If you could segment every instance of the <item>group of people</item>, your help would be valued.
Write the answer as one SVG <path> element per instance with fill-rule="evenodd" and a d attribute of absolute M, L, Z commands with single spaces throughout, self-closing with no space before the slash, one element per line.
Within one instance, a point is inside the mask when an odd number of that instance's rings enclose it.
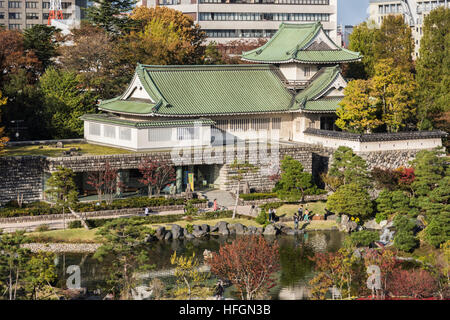
<path fill-rule="evenodd" d="M 269 222 L 275 222 L 279 219 L 278 218 L 276 214 L 276 210 L 272 208 L 269 208 L 268 212 L 268 216 Z"/>
<path fill-rule="evenodd" d="M 294 221 L 294 226 L 296 230 L 298 229 L 298 225 L 299 221 L 304 221 L 309 222 L 309 210 L 306 208 L 305 208 L 304 212 L 302 207 L 299 207 L 298 211 L 296 213 L 295 212 L 293 217 Z"/>

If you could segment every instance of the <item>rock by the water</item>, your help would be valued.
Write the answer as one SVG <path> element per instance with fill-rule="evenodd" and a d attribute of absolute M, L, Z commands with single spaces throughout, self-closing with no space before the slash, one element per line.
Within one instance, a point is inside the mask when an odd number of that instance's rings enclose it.
<path fill-rule="evenodd" d="M 186 240 L 191 240 L 195 239 L 195 236 L 193 234 L 189 233 L 184 236 Z"/>
<path fill-rule="evenodd" d="M 259 227 L 257 228 L 256 229 L 255 234 L 263 234 L 264 230 L 264 228 L 263 227 Z"/>
<path fill-rule="evenodd" d="M 210 232 L 210 226 L 207 224 L 202 224 L 201 226 L 201 230 L 205 231 L 206 232 Z"/>
<path fill-rule="evenodd" d="M 157 228 L 156 233 L 157 234 L 155 234 L 157 238 L 161 240 L 162 239 L 164 238 L 166 230 L 165 227 L 161 226 Z"/>
<path fill-rule="evenodd" d="M 332 214 L 334 215 L 328 215 L 326 218 L 326 220 L 331 221 L 336 221 L 338 217 L 339 216 Z"/>
<path fill-rule="evenodd" d="M 388 223 L 388 221 L 386 220 L 382 220 L 379 224 L 381 228 L 385 227 Z"/>
<path fill-rule="evenodd" d="M 236 233 L 236 234 L 241 235 L 243 235 L 246 230 L 245 226 L 240 223 L 236 223 L 234 229 Z"/>
<path fill-rule="evenodd" d="M 250 234 L 255 234 L 257 230 L 258 229 L 254 226 L 250 226 L 247 228 L 247 232 Z"/>
<path fill-rule="evenodd" d="M 164 236 L 165 241 L 166 240 L 168 240 L 172 239 L 172 233 L 171 231 L 167 231 Z"/>
<path fill-rule="evenodd" d="M 201 226 L 199 225 L 193 225 L 193 230 L 196 231 L 200 231 L 201 230 Z"/>
<path fill-rule="evenodd" d="M 194 230 L 192 233 L 193 236 L 197 238 L 203 237 L 207 235 L 207 232 L 203 230 Z"/>
<path fill-rule="evenodd" d="M 173 224 L 171 228 L 172 235 L 173 239 L 178 239 L 182 237 L 183 235 L 183 231 L 184 229 L 180 226 L 176 224 Z"/>
<path fill-rule="evenodd" d="M 276 235 L 280 233 L 280 230 L 273 224 L 269 224 L 264 230 L 263 234 L 266 235 Z"/>
<path fill-rule="evenodd" d="M 218 233 L 222 235 L 229 235 L 230 233 L 230 232 L 228 228 L 228 223 L 224 221 L 220 221 L 219 223 L 218 221 Z"/>
<path fill-rule="evenodd" d="M 381 230 L 381 225 L 377 223 L 375 219 L 372 219 L 364 223 L 364 227 L 367 229 L 376 230 Z"/>

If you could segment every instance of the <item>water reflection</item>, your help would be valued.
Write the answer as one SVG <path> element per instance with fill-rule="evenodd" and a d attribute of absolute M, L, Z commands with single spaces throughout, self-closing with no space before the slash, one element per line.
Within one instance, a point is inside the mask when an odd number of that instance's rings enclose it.
<path fill-rule="evenodd" d="M 308 282 L 313 276 L 313 263 L 307 258 L 318 251 L 338 251 L 346 234 L 335 231 L 315 231 L 293 236 L 286 236 L 265 238 L 269 241 L 277 240 L 280 247 L 280 259 L 281 271 L 276 275 L 278 285 L 271 289 L 270 293 L 271 299 L 307 299 L 309 295 Z M 169 288 L 173 286 L 175 279 L 169 272 L 165 273 L 171 269 L 170 258 L 174 251 L 179 255 L 190 255 L 195 252 L 197 258 L 203 260 L 203 254 L 204 250 L 218 251 L 221 245 L 232 242 L 235 237 L 210 236 L 203 239 L 195 239 L 191 241 L 181 240 L 161 241 L 149 243 L 149 263 L 155 265 L 154 271 L 159 271 L 158 276 Z M 81 254 L 68 253 L 58 255 L 55 261 L 58 273 L 58 287 L 65 288 L 67 276 L 65 271 L 69 265 L 79 265 L 81 270 L 81 287 L 92 293 L 105 281 L 105 276 L 102 272 L 101 263 L 88 254 Z M 147 285 L 151 281 L 151 277 L 143 277 L 140 285 Z M 112 259 L 115 257 L 109 257 L 102 263 L 108 263 L 108 259 Z"/>

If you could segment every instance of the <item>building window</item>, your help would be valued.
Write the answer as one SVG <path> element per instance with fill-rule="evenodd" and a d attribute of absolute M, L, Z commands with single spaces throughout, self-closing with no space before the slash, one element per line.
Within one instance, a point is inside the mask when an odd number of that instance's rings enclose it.
<path fill-rule="evenodd" d="M 39 17 L 37 13 L 26 13 L 26 19 L 31 19 L 29 20 L 35 19 L 39 19 Z"/>
<path fill-rule="evenodd" d="M 182 140 L 195 140 L 199 139 L 199 132 L 198 128 L 190 127 L 185 127 L 181 128 L 177 128 L 177 140 L 181 141 Z"/>
<path fill-rule="evenodd" d="M 131 141 L 131 128 L 129 128 L 119 127 L 119 138 L 120 140 L 124 140 Z"/>
<path fill-rule="evenodd" d="M 0 1 L 0 8 L 3 8 L 4 6 L 4 1 Z"/>
<path fill-rule="evenodd" d="M 272 118 L 272 129 L 281 129 L 281 118 Z"/>
<path fill-rule="evenodd" d="M 69 2 L 63 2 L 62 1 L 61 6 L 62 9 L 66 9 L 71 7 L 71 3 Z"/>
<path fill-rule="evenodd" d="M 37 8 L 37 2 L 26 2 L 26 8 Z"/>
<path fill-rule="evenodd" d="M 89 135 L 100 136 L 100 125 L 96 123 L 89 123 Z"/>
<path fill-rule="evenodd" d="M 5 17 L 5 16 L 4 12 L 0 12 L 0 19 L 4 19 Z"/>
<path fill-rule="evenodd" d="M 216 127 L 221 130 L 226 131 L 228 130 L 228 120 L 217 120 L 216 123 Z"/>
<path fill-rule="evenodd" d="M 42 6 L 43 8 L 44 9 L 49 9 L 50 7 L 50 2 L 43 2 Z"/>
<path fill-rule="evenodd" d="M 21 17 L 21 13 L 13 12 L 11 12 L 8 15 L 10 20 L 11 19 L 20 19 Z"/>
<path fill-rule="evenodd" d="M 304 71 L 304 75 L 305 77 L 309 77 L 311 73 L 311 68 L 309 66 L 305 66 Z"/>
<path fill-rule="evenodd" d="M 19 1 L 9 1 L 8 3 L 8 7 L 11 8 L 21 8 L 21 2 Z"/>
<path fill-rule="evenodd" d="M 104 137 L 113 138 L 113 140 L 116 136 L 116 127 L 108 125 L 104 125 Z"/>
<path fill-rule="evenodd" d="M 252 129 L 257 131 L 258 130 L 268 130 L 269 128 L 269 119 L 252 119 L 251 123 L 251 127 Z"/>
<path fill-rule="evenodd" d="M 249 128 L 249 123 L 250 123 L 249 119 L 233 119 L 235 120 L 230 120 L 230 131 L 247 131 Z"/>
<path fill-rule="evenodd" d="M 148 130 L 148 142 L 165 141 L 171 141 L 172 139 L 172 128 L 153 128 Z"/>

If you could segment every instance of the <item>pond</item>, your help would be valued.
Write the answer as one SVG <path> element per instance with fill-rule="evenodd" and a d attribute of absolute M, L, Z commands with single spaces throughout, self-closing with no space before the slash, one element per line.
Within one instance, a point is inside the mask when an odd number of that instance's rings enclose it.
<path fill-rule="evenodd" d="M 281 269 L 276 275 L 276 286 L 271 289 L 269 294 L 272 299 L 309 299 L 308 281 L 313 277 L 313 265 L 307 256 L 313 256 L 314 252 L 337 251 L 341 246 L 346 234 L 336 231 L 312 231 L 294 236 L 280 236 L 276 237 L 280 247 L 280 261 Z M 195 239 L 190 241 L 182 240 L 160 241 L 149 243 L 149 263 L 156 266 L 148 273 L 142 274 L 140 280 L 143 285 L 148 285 L 152 278 L 157 277 L 164 282 L 167 288 L 174 287 L 175 279 L 171 272 L 170 256 L 177 250 L 177 255 L 190 255 L 194 252 L 199 259 L 203 260 L 203 254 L 204 250 L 218 251 L 222 244 L 233 241 L 235 237 L 231 236 L 227 237 L 211 236 L 203 239 Z M 88 292 L 93 292 L 104 281 L 100 262 L 92 257 L 92 254 L 81 254 L 68 253 L 57 255 L 55 261 L 58 273 L 58 287 L 66 288 L 66 281 L 70 274 L 65 272 L 70 265 L 80 265 L 81 279 L 81 287 L 86 288 Z M 232 288 L 226 288 L 224 298 L 236 298 L 232 294 Z M 208 282 L 213 286 L 216 280 L 213 275 Z M 274 238 L 266 238 L 271 242 Z"/>

